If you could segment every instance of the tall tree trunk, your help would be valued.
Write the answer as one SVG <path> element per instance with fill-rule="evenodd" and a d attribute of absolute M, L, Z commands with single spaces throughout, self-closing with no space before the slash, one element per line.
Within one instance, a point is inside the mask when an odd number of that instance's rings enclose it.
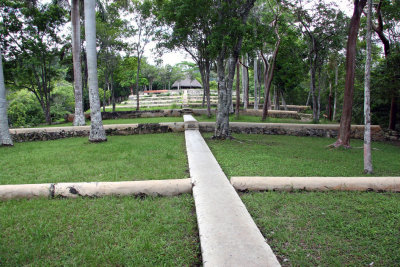
<path fill-rule="evenodd" d="M 0 145 L 5 146 L 13 146 L 13 142 L 9 132 L 8 120 L 7 113 L 7 109 L 6 92 L 4 78 L 2 60 L 2 51 L 0 47 Z"/>
<path fill-rule="evenodd" d="M 106 112 L 106 91 L 109 86 L 108 82 L 108 78 L 105 78 L 105 80 L 103 92 L 103 112 Z"/>
<path fill-rule="evenodd" d="M 360 24 L 360 18 L 363 10 L 366 4 L 366 0 L 354 0 L 354 12 L 350 22 L 350 25 L 348 39 L 346 53 L 346 71 L 345 86 L 343 107 L 339 131 L 338 140 L 331 146 L 336 147 L 342 146 L 346 148 L 350 148 L 351 120 L 354 90 L 355 68 L 356 46 Z"/>
<path fill-rule="evenodd" d="M 225 79 L 225 74 L 224 59 L 220 56 L 217 61 L 218 89 L 219 87 L 218 100 L 218 111 L 216 120 L 216 124 L 214 138 L 223 139 L 230 138 L 229 121 L 229 109 L 230 105 L 229 98 L 229 86 L 227 86 Z"/>
<path fill-rule="evenodd" d="M 248 93 L 249 89 L 249 80 L 248 69 L 247 54 L 244 56 L 242 56 L 242 82 L 243 100 L 243 106 L 244 110 L 247 110 L 249 101 Z"/>
<path fill-rule="evenodd" d="M 85 29 L 86 47 L 88 70 L 89 88 L 89 95 L 91 114 L 91 126 L 89 138 L 89 142 L 102 142 L 107 140 L 101 117 L 99 92 L 98 88 L 97 65 L 96 36 L 95 4 L 95 0 L 84 0 L 85 25 Z"/>
<path fill-rule="evenodd" d="M 316 75 L 315 58 L 313 63 L 312 61 L 311 64 L 311 92 L 312 105 L 313 111 L 313 121 L 314 123 L 318 123 L 319 122 L 318 107 L 316 91 Z"/>
<path fill-rule="evenodd" d="M 80 26 L 80 21 L 79 0 L 71 0 L 71 13 L 72 35 L 72 50 L 73 60 L 74 82 L 75 110 L 75 113 L 73 123 L 74 126 L 82 126 L 86 124 L 85 119 L 83 107 L 82 79 L 81 58 L 81 46 L 80 33 L 81 35 Z"/>
<path fill-rule="evenodd" d="M 332 91 L 332 84 L 330 80 L 329 84 L 329 88 L 328 105 L 328 118 L 331 122 L 332 120 L 332 98 L 333 100 Z"/>
<path fill-rule="evenodd" d="M 264 84 L 265 88 L 264 97 L 264 103 L 262 117 L 262 121 L 265 121 L 268 114 L 268 108 L 270 108 L 270 102 L 269 98 L 270 94 L 270 90 L 274 74 L 275 65 L 280 46 L 280 37 L 279 37 L 277 29 L 276 30 L 277 40 L 270 64 L 268 64 L 267 59 L 263 54 L 261 50 L 261 53 L 262 59 L 264 63 Z M 275 104 L 275 110 L 277 106 Z"/>
<path fill-rule="evenodd" d="M 367 56 L 365 66 L 365 74 L 364 95 L 365 93 L 364 100 L 364 122 L 365 126 L 364 131 L 364 173 L 370 174 L 373 172 L 371 152 L 371 127 L 370 104 L 370 79 L 371 69 L 370 71 L 371 65 L 371 26 L 372 4 L 372 0 L 368 0 L 367 25 Z"/>
<path fill-rule="evenodd" d="M 398 107 L 396 99 L 396 96 L 394 92 L 393 91 L 393 95 L 391 99 L 390 117 L 389 122 L 389 129 L 394 130 L 395 130 L 396 123 L 397 119 L 396 115 L 397 113 Z"/>
<path fill-rule="evenodd" d="M 390 53 L 390 42 L 387 38 L 384 33 L 384 28 L 382 15 L 381 8 L 384 0 L 380 0 L 379 3 L 376 8 L 376 13 L 378 21 L 378 25 L 376 26 L 372 24 L 371 24 L 373 29 L 378 35 L 384 47 L 384 52 L 386 60 L 387 59 Z M 390 96 L 389 94 L 391 104 L 389 116 L 389 129 L 394 130 L 395 130 L 396 122 L 397 118 L 396 117 L 397 110 L 396 93 L 394 89 Z"/>
<path fill-rule="evenodd" d="M 211 118 L 211 111 L 210 94 L 210 77 L 211 65 L 209 61 L 207 61 L 206 64 L 206 71 L 205 75 L 206 81 L 205 79 L 206 90 L 206 94 L 207 110 L 207 114 L 208 118 Z"/>
<path fill-rule="evenodd" d="M 112 112 L 115 112 L 116 110 L 115 92 L 114 88 L 113 75 L 112 73 L 111 75 L 111 89 L 112 105 Z"/>
<path fill-rule="evenodd" d="M 288 110 L 286 102 L 284 98 L 284 93 L 285 92 L 281 91 L 282 104 L 284 108 L 285 112 L 286 111 Z"/>
<path fill-rule="evenodd" d="M 203 101 L 206 100 L 207 108 L 207 115 L 209 119 L 211 116 L 210 96 L 210 87 L 209 83 L 210 73 L 210 62 L 207 60 L 204 61 L 206 62 L 200 63 L 198 62 L 199 69 L 201 76 L 202 81 L 204 90 L 203 93 Z M 204 98 L 205 96 L 205 100 Z"/>
<path fill-rule="evenodd" d="M 317 89 L 318 87 L 317 98 L 317 113 L 316 122 L 318 122 L 319 123 L 321 107 L 320 101 L 321 91 L 321 86 L 325 86 L 322 81 L 321 74 L 321 70 L 319 70 L 318 75 L 318 85 Z"/>
<path fill-rule="evenodd" d="M 306 104 L 304 105 L 308 106 L 309 104 L 311 93 L 311 85 L 310 88 L 306 102 Z M 311 79 L 310 80 L 311 82 Z"/>
<path fill-rule="evenodd" d="M 140 69 L 141 57 L 138 52 L 138 57 L 137 55 L 138 61 L 137 69 L 136 80 L 136 90 L 137 104 L 136 109 L 138 112 L 140 108 L 139 101 L 139 79 Z"/>
<path fill-rule="evenodd" d="M 332 120 L 334 121 L 336 120 L 336 116 L 337 100 L 337 95 L 338 79 L 338 65 L 336 65 L 335 76 L 335 83 L 334 94 L 334 98 L 333 111 Z"/>
<path fill-rule="evenodd" d="M 240 71 L 239 60 L 236 65 L 237 65 L 236 70 L 236 105 L 235 112 L 237 120 L 239 118 L 240 100 Z"/>
<path fill-rule="evenodd" d="M 206 107 L 205 106 L 206 91 L 206 89 L 203 85 L 203 89 L 202 104 L 202 108 Z"/>
<path fill-rule="evenodd" d="M 254 109 L 257 110 L 258 110 L 258 61 L 256 56 L 254 59 Z"/>
<path fill-rule="evenodd" d="M 46 123 L 49 125 L 53 124 L 52 123 L 50 108 L 50 100 L 46 98 L 45 101 L 45 115 Z"/>

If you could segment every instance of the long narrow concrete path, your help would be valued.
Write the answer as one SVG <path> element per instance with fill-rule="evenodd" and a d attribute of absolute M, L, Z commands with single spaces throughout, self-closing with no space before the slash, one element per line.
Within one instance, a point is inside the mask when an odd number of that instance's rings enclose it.
<path fill-rule="evenodd" d="M 195 204 L 204 266 L 280 266 L 279 262 L 254 222 L 240 198 L 229 182 L 198 130 L 198 122 L 190 115 L 184 115 L 185 127 L 185 134 L 190 173 L 193 185 L 193 193 Z"/>

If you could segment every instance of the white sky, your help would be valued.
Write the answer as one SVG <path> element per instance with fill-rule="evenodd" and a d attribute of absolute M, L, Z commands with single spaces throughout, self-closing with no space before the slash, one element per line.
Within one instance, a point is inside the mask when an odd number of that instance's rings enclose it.
<path fill-rule="evenodd" d="M 169 64 L 174 65 L 183 61 L 188 61 L 193 62 L 190 56 L 184 51 L 173 51 L 175 52 L 164 53 L 162 57 L 161 57 L 163 61 L 163 65 Z M 351 17 L 353 10 L 353 0 L 324 0 L 328 3 L 333 2 L 337 4 L 341 10 L 345 12 L 347 16 Z M 157 52 L 152 51 L 156 44 L 151 42 L 146 48 L 144 55 L 148 60 L 149 63 L 154 64 L 157 59 L 159 59 Z M 38 0 L 42 3 L 47 3 L 51 2 L 51 0 Z"/>

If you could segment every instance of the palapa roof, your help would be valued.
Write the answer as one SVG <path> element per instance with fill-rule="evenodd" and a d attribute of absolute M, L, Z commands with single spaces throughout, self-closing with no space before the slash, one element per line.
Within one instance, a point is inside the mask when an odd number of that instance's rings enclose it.
<path fill-rule="evenodd" d="M 172 88 L 202 88 L 202 86 L 196 79 L 192 80 L 188 78 L 187 78 L 183 80 L 179 80 L 173 83 Z"/>

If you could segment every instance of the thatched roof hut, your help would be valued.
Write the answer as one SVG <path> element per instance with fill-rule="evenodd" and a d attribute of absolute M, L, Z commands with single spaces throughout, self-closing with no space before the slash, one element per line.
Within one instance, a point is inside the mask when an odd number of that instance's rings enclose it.
<path fill-rule="evenodd" d="M 192 80 L 188 78 L 187 78 L 183 80 L 179 80 L 173 83 L 175 84 L 172 85 L 172 89 L 197 89 L 202 88 L 202 86 L 196 79 Z"/>

